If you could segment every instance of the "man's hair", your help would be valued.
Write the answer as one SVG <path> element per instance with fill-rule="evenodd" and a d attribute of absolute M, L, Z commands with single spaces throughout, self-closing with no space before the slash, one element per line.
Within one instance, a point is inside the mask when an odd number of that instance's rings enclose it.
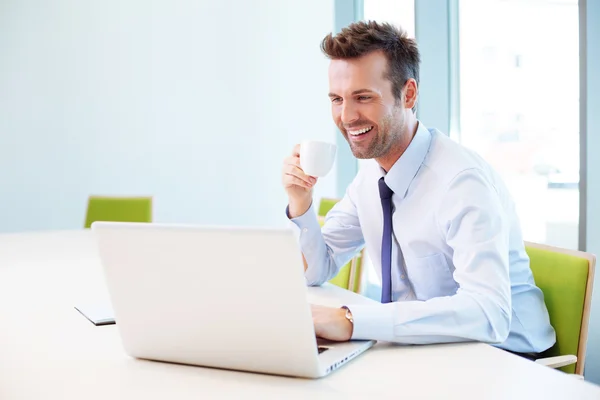
<path fill-rule="evenodd" d="M 335 37 L 331 33 L 322 40 L 321 49 L 329 59 L 347 59 L 358 58 L 374 51 L 382 50 L 388 61 L 388 70 L 385 77 L 392 82 L 392 92 L 397 102 L 401 100 L 401 92 L 408 79 L 413 78 L 419 84 L 419 69 L 420 57 L 416 42 L 414 39 L 408 37 L 406 31 L 399 27 L 394 26 L 388 23 L 378 23 L 374 21 L 358 21 L 342 29 Z"/>

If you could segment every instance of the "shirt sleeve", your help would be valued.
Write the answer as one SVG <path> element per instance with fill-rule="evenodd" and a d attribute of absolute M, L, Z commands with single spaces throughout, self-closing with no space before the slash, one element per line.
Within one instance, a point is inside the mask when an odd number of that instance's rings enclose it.
<path fill-rule="evenodd" d="M 364 245 L 364 240 L 354 202 L 351 193 L 352 184 L 345 196 L 328 212 L 323 227 L 321 228 L 312 204 L 306 213 L 301 216 L 290 219 L 292 227 L 295 231 L 298 238 L 301 250 L 307 262 L 307 269 L 305 273 L 305 277 L 308 285 L 313 286 L 321 285 L 335 276 L 339 271 Z"/>
<path fill-rule="evenodd" d="M 501 196 L 482 171 L 471 169 L 460 173 L 453 179 L 439 204 L 436 214 L 438 226 L 447 243 L 453 250 L 454 278 L 459 285 L 456 295 L 435 298 L 425 301 L 396 302 L 379 305 L 347 305 L 353 314 L 354 322 L 353 339 L 373 339 L 400 343 L 415 344 L 466 341 L 480 341 L 490 343 L 500 343 L 505 341 L 509 333 L 512 315 L 509 270 L 509 220 Z"/>

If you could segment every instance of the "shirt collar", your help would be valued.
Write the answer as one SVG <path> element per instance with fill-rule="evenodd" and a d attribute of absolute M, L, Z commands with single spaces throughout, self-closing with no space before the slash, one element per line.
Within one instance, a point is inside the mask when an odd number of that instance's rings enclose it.
<path fill-rule="evenodd" d="M 416 175 L 422 164 L 429 150 L 431 139 L 431 134 L 425 126 L 419 120 L 417 131 L 415 135 L 406 150 L 387 173 L 379 166 L 380 174 L 384 177 L 386 183 L 400 199 L 404 198 L 410 184 Z"/>

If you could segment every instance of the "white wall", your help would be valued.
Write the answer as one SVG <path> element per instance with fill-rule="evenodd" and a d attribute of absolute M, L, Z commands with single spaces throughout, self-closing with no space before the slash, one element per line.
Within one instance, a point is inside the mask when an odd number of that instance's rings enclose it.
<path fill-rule="evenodd" d="M 218 0 L 120 1 L 84 2 L 77 0 L 3 0 L 0 5 L 0 232 L 14 231 L 81 228 L 88 194 L 118 195 L 151 195 L 155 196 L 155 222 L 261 225 L 276 226 L 285 224 L 284 210 L 286 202 L 280 176 L 282 161 L 294 144 L 306 138 L 335 141 L 335 129 L 331 120 L 327 95 L 327 61 L 319 49 L 320 39 L 333 29 L 333 2 L 320 0 Z M 315 197 L 335 195 L 336 170 L 319 184 Z"/>

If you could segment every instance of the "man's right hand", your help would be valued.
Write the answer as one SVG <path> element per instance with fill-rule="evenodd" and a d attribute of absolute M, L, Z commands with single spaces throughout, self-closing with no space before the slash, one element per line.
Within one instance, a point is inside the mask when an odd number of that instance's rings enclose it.
<path fill-rule="evenodd" d="M 292 154 L 284 160 L 282 179 L 283 185 L 287 193 L 289 201 L 289 217 L 294 218 L 303 215 L 311 205 L 313 192 L 313 188 L 317 181 L 315 177 L 309 176 L 305 174 L 300 165 L 300 146 L 298 143 L 294 148 Z"/>

